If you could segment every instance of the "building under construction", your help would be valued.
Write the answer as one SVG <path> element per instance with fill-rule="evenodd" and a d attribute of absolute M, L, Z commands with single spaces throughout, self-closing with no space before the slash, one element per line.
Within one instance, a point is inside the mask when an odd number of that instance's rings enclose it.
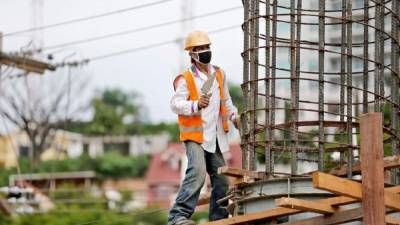
<path fill-rule="evenodd" d="M 239 178 L 227 197 L 232 201 L 228 208 L 233 217 L 207 224 L 400 224 L 398 217 L 389 214 L 400 210 L 399 181 L 399 87 L 399 50 L 400 2 L 396 0 L 243 0 L 244 20 L 242 26 L 244 34 L 243 75 L 244 110 L 240 118 L 240 128 L 243 162 L 243 169 L 220 168 L 220 173 Z"/>

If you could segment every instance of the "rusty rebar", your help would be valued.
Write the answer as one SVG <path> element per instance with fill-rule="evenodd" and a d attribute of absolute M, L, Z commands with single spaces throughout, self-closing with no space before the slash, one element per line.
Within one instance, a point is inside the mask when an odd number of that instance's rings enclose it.
<path fill-rule="evenodd" d="M 244 110 L 241 117 L 241 136 L 243 151 L 243 168 L 253 170 L 257 169 L 257 154 L 261 154 L 265 164 L 265 172 L 269 174 L 289 174 L 294 177 L 298 172 L 302 161 L 306 161 L 320 170 L 329 170 L 332 166 L 347 165 L 348 171 L 352 171 L 353 163 L 359 160 L 358 125 L 358 113 L 385 112 L 385 120 L 384 124 L 385 136 L 384 145 L 391 148 L 390 154 L 399 154 L 399 123 L 400 99 L 399 95 L 400 71 L 399 65 L 400 49 L 399 27 L 400 23 L 399 0 L 363 0 L 363 4 L 353 6 L 351 0 L 315 0 L 313 4 L 317 4 L 319 8 L 312 8 L 310 1 L 294 0 L 243 0 L 244 12 L 244 22 L 242 26 L 244 32 L 243 65 L 243 76 Z M 288 171 L 280 171 L 274 166 L 279 163 L 287 163 Z M 348 172 L 348 177 L 352 177 L 352 173 Z M 391 20 L 391 24 L 384 22 Z"/>

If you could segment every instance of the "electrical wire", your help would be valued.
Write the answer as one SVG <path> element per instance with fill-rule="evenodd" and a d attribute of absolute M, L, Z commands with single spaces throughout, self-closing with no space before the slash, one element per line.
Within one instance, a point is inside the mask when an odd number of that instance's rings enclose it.
<path fill-rule="evenodd" d="M 90 58 L 84 59 L 80 61 L 75 61 L 64 63 L 60 63 L 56 64 L 56 67 L 62 67 L 72 65 L 86 64 L 93 61 L 104 59 L 117 56 L 135 52 L 143 50 L 149 49 L 166 45 L 179 42 L 183 40 L 184 39 L 183 37 L 175 39 L 152 44 L 134 48 L 115 52 L 110 53 L 102 55 L 95 56 Z M 234 25 L 232 26 L 226 27 L 210 31 L 209 34 L 216 33 L 218 33 L 230 30 L 237 28 L 241 28 L 240 27 L 239 25 Z"/>
<path fill-rule="evenodd" d="M 98 18 L 126 12 L 149 7 L 161 4 L 168 2 L 173 0 L 160 0 L 162 1 L 158 1 L 145 4 L 117 10 L 99 14 L 94 15 L 75 19 L 70 20 L 52 24 L 36 27 L 26 29 L 12 32 L 3 34 L 3 37 L 7 37 L 38 30 L 43 30 L 45 29 L 57 27 L 70 24 L 81 22 Z"/>
<path fill-rule="evenodd" d="M 242 9 L 242 6 L 235 6 L 237 7 L 233 7 L 221 10 L 211 12 L 190 17 L 157 24 L 131 29 L 119 32 L 107 34 L 89 38 L 58 44 L 48 46 L 31 50 L 25 51 L 24 53 L 30 54 L 40 52 L 47 50 L 65 47 L 78 44 L 96 41 L 110 38 L 123 35 L 130 34 L 162 27 L 174 24 L 188 21 L 206 17 L 215 15 L 232 11 L 240 9 Z"/>

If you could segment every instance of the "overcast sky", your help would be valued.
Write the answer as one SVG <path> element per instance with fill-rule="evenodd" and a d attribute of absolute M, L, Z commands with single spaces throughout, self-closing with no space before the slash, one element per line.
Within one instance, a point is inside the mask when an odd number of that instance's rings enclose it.
<path fill-rule="evenodd" d="M 94 61 L 90 63 L 78 71 L 74 69 L 74 76 L 90 76 L 90 83 L 87 93 L 82 99 L 87 99 L 98 90 L 108 87 L 112 88 L 117 87 L 127 91 L 135 91 L 141 93 L 149 112 L 149 118 L 155 122 L 176 120 L 176 116 L 170 111 L 169 101 L 173 93 L 172 82 L 175 76 L 179 73 L 182 59 L 187 66 L 189 61 L 189 57 L 182 58 L 183 51 L 180 46 L 176 43 Z M 240 26 L 243 21 L 242 8 L 216 15 L 194 20 L 186 24 L 188 30 L 184 31 L 181 23 L 176 24 L 141 32 L 66 47 L 55 53 L 54 63 L 61 61 L 73 52 L 77 52 L 67 60 L 78 60 L 149 45 L 178 38 L 183 37 L 191 30 L 199 30 L 210 31 L 233 26 L 237 27 L 218 33 L 211 33 L 213 56 L 212 63 L 220 66 L 226 71 L 228 79 L 238 84 L 242 81 L 242 61 L 240 55 L 242 48 L 242 32 Z M 191 13 L 187 14 L 194 16 L 242 5 L 240 0 L 172 0 L 162 4 L 77 23 L 62 26 L 48 29 L 37 32 L 4 37 L 3 48 L 5 52 L 16 51 L 29 44 L 33 37 L 35 47 L 44 47 L 87 38 L 103 35 L 180 19 L 183 17 L 182 8 L 184 1 L 190 2 Z M 158 2 L 158 0 L 15 0 L 0 0 L 0 31 L 5 34 L 34 26 L 46 25 L 89 16 L 153 2 Z M 65 73 L 61 68 L 57 74 L 46 73 L 46 76 L 53 76 Z M 47 52 L 57 51 L 53 49 Z"/>

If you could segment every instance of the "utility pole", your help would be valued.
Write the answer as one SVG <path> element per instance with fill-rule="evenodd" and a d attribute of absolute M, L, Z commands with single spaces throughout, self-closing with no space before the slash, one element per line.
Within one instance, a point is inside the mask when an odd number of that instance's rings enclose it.
<path fill-rule="evenodd" d="M 8 215 L 11 215 L 11 213 L 9 209 L 3 200 L 0 199 L 0 212 L 1 210 L 4 214 Z M 0 52 L 2 52 L 3 36 L 1 32 L 0 33 Z M 2 70 L 1 66 L 1 62 L 0 64 L 0 80 L 1 78 Z"/>
<path fill-rule="evenodd" d="M 4 64 L 10 66 L 14 66 L 17 68 L 24 70 L 28 73 L 32 72 L 40 74 L 44 74 L 45 70 L 49 70 L 53 71 L 57 68 L 53 65 L 49 64 L 48 63 L 36 60 L 29 57 L 23 57 L 15 55 L 11 55 L 3 52 L 3 35 L 0 31 L 0 78 L 1 80 L 2 70 L 2 64 Z M 12 213 L 9 207 L 7 206 L 6 201 L 0 199 L 0 211 L 6 214 L 7 215 L 11 215 Z"/>

